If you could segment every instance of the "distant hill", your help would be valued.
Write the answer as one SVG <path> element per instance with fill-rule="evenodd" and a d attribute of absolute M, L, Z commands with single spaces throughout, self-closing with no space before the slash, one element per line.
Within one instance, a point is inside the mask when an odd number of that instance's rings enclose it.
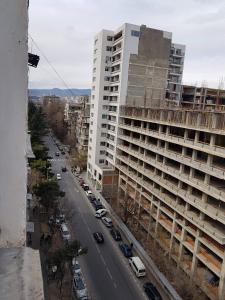
<path fill-rule="evenodd" d="M 91 90 L 89 89 L 73 89 L 67 90 L 69 89 L 62 89 L 54 88 L 52 89 L 29 89 L 29 96 L 35 97 L 48 96 L 54 95 L 57 96 L 61 97 L 70 96 L 90 95 L 91 94 Z"/>

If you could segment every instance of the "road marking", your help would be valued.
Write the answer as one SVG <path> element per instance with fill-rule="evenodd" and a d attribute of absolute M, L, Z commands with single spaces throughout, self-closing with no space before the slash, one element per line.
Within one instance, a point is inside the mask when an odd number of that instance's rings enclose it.
<path fill-rule="evenodd" d="M 103 263 L 106 267 L 106 263 L 104 257 L 103 258 L 102 254 L 100 254 L 100 257 L 103 262 Z"/>
<path fill-rule="evenodd" d="M 113 278 L 111 274 L 111 273 L 107 267 L 106 269 L 107 271 L 109 276 L 111 279 L 112 281 Z"/>
<path fill-rule="evenodd" d="M 100 255 L 100 250 L 98 246 L 96 244 L 97 251 Z"/>

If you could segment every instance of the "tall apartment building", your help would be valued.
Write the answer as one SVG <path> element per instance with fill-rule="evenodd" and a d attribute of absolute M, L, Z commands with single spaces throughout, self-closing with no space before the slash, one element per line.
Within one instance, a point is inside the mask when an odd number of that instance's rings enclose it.
<path fill-rule="evenodd" d="M 147 248 L 151 248 L 153 241 L 164 250 L 167 255 L 193 279 L 211 299 L 225 300 L 225 162 L 225 112 L 222 106 L 216 110 L 206 110 L 179 108 L 138 108 L 125 106 L 120 108 L 120 117 L 117 148 L 117 158 L 116 167 L 119 171 L 119 207 L 133 212 L 130 216 L 140 240 Z"/>
<path fill-rule="evenodd" d="M 115 31 L 107 30 L 103 30 L 94 37 L 93 71 L 91 101 L 89 141 L 88 158 L 88 175 L 93 181 L 97 188 L 102 189 L 102 186 L 112 185 L 116 176 L 114 172 L 118 125 L 119 107 L 126 104 L 140 107 L 157 106 L 167 97 L 178 102 L 180 98 L 180 91 L 184 60 L 185 46 L 172 43 L 172 33 L 160 30 L 129 24 L 125 24 Z"/>

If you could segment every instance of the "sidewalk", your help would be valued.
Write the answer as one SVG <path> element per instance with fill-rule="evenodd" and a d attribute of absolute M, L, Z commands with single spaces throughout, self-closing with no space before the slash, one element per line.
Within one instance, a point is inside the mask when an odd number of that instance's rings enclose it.
<path fill-rule="evenodd" d="M 110 213 L 111 217 L 116 224 L 117 226 L 124 235 L 129 242 L 129 243 L 133 243 L 133 246 L 136 251 L 147 267 L 147 268 L 151 274 L 152 274 L 156 281 L 161 287 L 165 292 L 169 298 L 169 299 L 174 300 L 182 300 L 182 299 L 167 279 L 159 270 L 153 261 L 146 252 L 127 227 L 120 218 L 114 211 L 110 205 L 98 191 L 92 186 L 91 182 L 88 178 L 86 173 L 82 173 L 81 175 L 84 179 L 91 187 L 95 194 L 101 201 L 106 208 Z"/>

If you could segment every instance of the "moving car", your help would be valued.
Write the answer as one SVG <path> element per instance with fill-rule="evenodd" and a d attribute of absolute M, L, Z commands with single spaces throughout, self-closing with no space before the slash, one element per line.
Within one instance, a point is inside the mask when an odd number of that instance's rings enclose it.
<path fill-rule="evenodd" d="M 104 239 L 102 233 L 98 232 L 94 232 L 93 235 L 94 239 L 98 242 L 96 243 L 104 243 Z"/>
<path fill-rule="evenodd" d="M 61 174 L 57 173 L 56 178 L 58 179 L 56 180 L 61 180 Z"/>
<path fill-rule="evenodd" d="M 113 226 L 112 221 L 110 218 L 106 217 L 102 217 L 102 219 L 101 219 L 104 225 L 105 225 L 110 228 Z"/>
<path fill-rule="evenodd" d="M 100 209 L 96 211 L 95 216 L 97 218 L 102 218 L 105 214 L 106 216 L 107 210 L 106 209 Z"/>
<path fill-rule="evenodd" d="M 146 282 L 143 286 L 144 290 L 146 294 L 150 300 L 162 300 L 162 298 L 157 289 L 151 282 Z"/>
<path fill-rule="evenodd" d="M 119 247 L 124 255 L 125 257 L 129 258 L 133 256 L 131 247 L 124 243 L 120 243 L 119 246 Z"/>
<path fill-rule="evenodd" d="M 61 168 L 62 172 L 66 172 L 67 170 L 67 168 L 65 167 L 63 167 Z"/>
<path fill-rule="evenodd" d="M 111 229 L 110 232 L 112 236 L 115 241 L 121 241 L 122 239 L 121 235 L 119 231 L 115 229 Z"/>
<path fill-rule="evenodd" d="M 142 277 L 146 276 L 146 270 L 144 265 L 141 260 L 138 256 L 134 256 L 136 257 L 130 257 L 129 259 L 129 263 L 132 269 L 137 277 Z"/>
<path fill-rule="evenodd" d="M 68 241 L 70 239 L 70 235 L 67 225 L 64 223 L 62 223 L 60 227 L 61 234 L 64 241 Z"/>

